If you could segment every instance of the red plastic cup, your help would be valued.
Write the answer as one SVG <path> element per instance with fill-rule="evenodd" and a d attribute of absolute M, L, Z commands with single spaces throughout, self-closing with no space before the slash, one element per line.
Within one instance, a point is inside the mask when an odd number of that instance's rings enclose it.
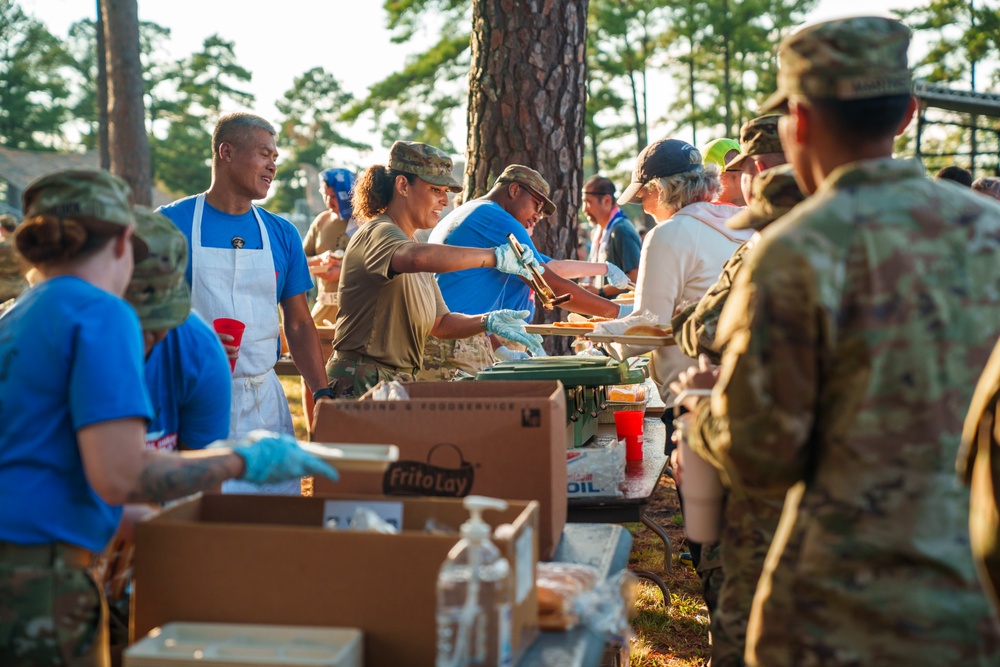
<path fill-rule="evenodd" d="M 617 436 L 620 440 L 626 440 L 626 461 L 637 461 L 643 459 L 643 429 L 644 411 L 637 410 L 635 411 L 620 411 L 614 413 Z"/>
<path fill-rule="evenodd" d="M 213 327 L 218 334 L 225 334 L 233 337 L 233 341 L 229 344 L 239 348 L 241 343 L 242 336 L 247 325 L 238 320 L 227 318 L 218 318 L 213 321 Z M 236 359 L 230 359 L 231 372 L 235 370 Z"/>

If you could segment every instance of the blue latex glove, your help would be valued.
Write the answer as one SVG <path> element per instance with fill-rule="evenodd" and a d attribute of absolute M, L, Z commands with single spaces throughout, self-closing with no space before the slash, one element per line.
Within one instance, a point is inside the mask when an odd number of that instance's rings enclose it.
<path fill-rule="evenodd" d="M 501 361 L 514 361 L 527 359 L 531 357 L 527 352 L 512 350 L 504 346 L 501 346 L 493 351 L 494 356 Z"/>
<path fill-rule="evenodd" d="M 634 308 L 634 304 L 621 304 L 620 307 L 619 313 L 617 317 L 619 319 L 623 318 L 629 315 L 633 312 Z"/>
<path fill-rule="evenodd" d="M 531 272 L 525 267 L 528 265 L 533 265 L 538 269 L 539 273 L 544 273 L 544 267 L 539 264 L 530 248 L 524 248 L 522 255 L 524 264 L 518 260 L 514 250 L 508 245 L 504 245 L 495 247 L 496 267 L 500 272 L 517 275 L 527 279 L 532 276 Z"/>
<path fill-rule="evenodd" d="M 607 272 L 604 278 L 605 283 L 617 289 L 622 290 L 627 289 L 629 282 L 628 276 L 618 267 L 610 262 L 606 262 Z"/>
<path fill-rule="evenodd" d="M 486 321 L 486 330 L 500 337 L 523 345 L 534 354 L 536 350 L 541 350 L 542 339 L 540 335 L 526 333 L 524 329 L 525 319 L 530 315 L 529 311 L 499 310 L 488 313 Z"/>
<path fill-rule="evenodd" d="M 301 449 L 293 437 L 262 430 L 256 430 L 247 435 L 246 440 L 233 446 L 233 451 L 245 460 L 245 471 L 241 479 L 258 484 L 265 484 L 293 480 L 304 476 L 321 475 L 337 481 L 339 476 L 336 470 L 319 459 Z"/>

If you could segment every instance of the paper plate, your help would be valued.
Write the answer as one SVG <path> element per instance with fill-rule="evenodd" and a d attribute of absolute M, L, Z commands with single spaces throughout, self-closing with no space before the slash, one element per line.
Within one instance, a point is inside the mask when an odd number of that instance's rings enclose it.
<path fill-rule="evenodd" d="M 398 460 L 399 456 L 398 446 L 392 445 L 343 443 L 328 443 L 306 442 L 299 441 L 299 446 L 306 451 L 335 467 L 339 471 L 379 472 L 384 470 L 389 464 Z"/>

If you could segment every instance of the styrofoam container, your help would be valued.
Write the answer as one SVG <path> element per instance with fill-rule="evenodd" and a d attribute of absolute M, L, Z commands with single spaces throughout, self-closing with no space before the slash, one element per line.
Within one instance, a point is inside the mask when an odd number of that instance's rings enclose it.
<path fill-rule="evenodd" d="M 178 623 L 167 623 L 153 631 L 124 652 L 124 667 L 187 667 L 197 665 L 210 665 L 214 667 L 363 667 L 363 632 L 354 628 L 334 628 L 212 623 Z"/>

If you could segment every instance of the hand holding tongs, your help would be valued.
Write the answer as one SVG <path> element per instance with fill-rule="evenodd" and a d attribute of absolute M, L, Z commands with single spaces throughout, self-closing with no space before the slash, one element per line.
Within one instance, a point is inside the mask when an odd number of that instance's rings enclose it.
<path fill-rule="evenodd" d="M 528 280 L 541 301 L 543 308 L 547 310 L 553 310 L 555 306 L 566 302 L 571 299 L 571 294 L 556 295 L 544 279 L 534 264 L 526 264 L 523 260 L 523 254 L 524 250 L 517 240 L 513 232 L 507 236 L 509 245 L 514 252 L 521 264 L 529 270 L 531 275 Z"/>

